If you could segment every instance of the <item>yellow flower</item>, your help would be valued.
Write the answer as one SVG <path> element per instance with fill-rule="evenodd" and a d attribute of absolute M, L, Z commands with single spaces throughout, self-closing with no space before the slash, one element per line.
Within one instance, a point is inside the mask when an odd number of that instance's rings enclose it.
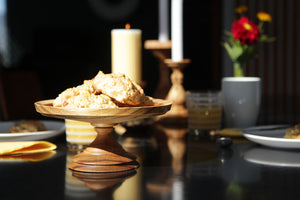
<path fill-rule="evenodd" d="M 272 19 L 271 15 L 265 12 L 258 12 L 257 14 L 257 18 L 261 21 L 267 22 L 271 22 L 272 20 Z"/>
<path fill-rule="evenodd" d="M 242 6 L 238 6 L 235 10 L 235 12 L 241 14 L 247 12 L 248 8 L 247 6 L 241 5 Z"/>

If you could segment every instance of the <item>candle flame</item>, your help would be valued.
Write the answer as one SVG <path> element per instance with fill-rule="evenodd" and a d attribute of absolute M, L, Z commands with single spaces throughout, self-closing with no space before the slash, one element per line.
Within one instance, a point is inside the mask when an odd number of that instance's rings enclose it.
<path fill-rule="evenodd" d="M 125 29 L 130 29 L 130 24 L 128 22 L 125 26 Z"/>

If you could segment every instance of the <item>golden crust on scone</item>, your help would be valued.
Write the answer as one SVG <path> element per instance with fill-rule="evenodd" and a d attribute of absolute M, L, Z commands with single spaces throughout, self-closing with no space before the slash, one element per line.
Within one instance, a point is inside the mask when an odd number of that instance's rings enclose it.
<path fill-rule="evenodd" d="M 295 128 L 290 128 L 286 129 L 286 131 L 284 137 L 284 138 L 291 139 L 300 139 L 300 124 L 298 124 L 293 127 Z"/>
<path fill-rule="evenodd" d="M 125 75 L 121 73 L 117 73 L 105 74 L 101 71 L 99 71 L 99 72 L 93 80 L 93 86 L 96 92 L 96 94 L 102 93 L 110 97 L 116 101 L 119 105 L 120 106 L 130 106 L 149 105 L 153 105 L 152 99 L 147 96 L 145 96 L 143 89 L 137 84 L 128 77 Z"/>
<path fill-rule="evenodd" d="M 86 80 L 83 84 L 76 87 L 70 88 L 69 88 L 64 91 L 54 100 L 53 105 L 55 107 L 77 108 L 116 108 L 117 106 L 110 97 L 107 96 L 103 94 L 96 95 L 95 92 L 94 88 L 92 86 L 92 81 L 90 80 Z"/>

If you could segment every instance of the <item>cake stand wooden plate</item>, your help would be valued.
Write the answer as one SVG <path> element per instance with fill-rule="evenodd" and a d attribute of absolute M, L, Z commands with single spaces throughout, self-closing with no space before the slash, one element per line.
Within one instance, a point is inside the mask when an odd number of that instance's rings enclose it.
<path fill-rule="evenodd" d="M 53 107 L 53 99 L 51 100 L 44 100 L 35 102 L 36 111 L 45 116 L 56 118 L 69 119 L 88 122 L 93 126 L 94 126 L 97 133 L 95 140 L 81 153 L 74 156 L 69 166 L 71 170 L 86 172 L 113 172 L 130 170 L 138 167 L 135 156 L 125 151 L 119 143 L 113 138 L 111 133 L 113 130 L 114 125 L 123 122 L 152 117 L 164 114 L 170 110 L 172 103 L 170 101 L 159 99 L 153 99 L 155 105 L 151 106 L 125 107 L 102 109 L 83 108 L 69 109 L 70 108 Z"/>

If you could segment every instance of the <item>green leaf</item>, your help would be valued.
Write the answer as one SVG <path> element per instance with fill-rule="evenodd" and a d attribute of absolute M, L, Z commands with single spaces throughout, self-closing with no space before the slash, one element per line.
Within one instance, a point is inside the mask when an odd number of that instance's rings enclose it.
<path fill-rule="evenodd" d="M 232 49 L 228 43 L 224 43 L 224 45 L 223 43 L 224 47 L 227 51 L 227 52 L 231 59 L 232 59 L 231 53 L 232 55 Z"/>
<path fill-rule="evenodd" d="M 231 52 L 232 60 L 235 61 L 243 54 L 243 47 L 242 49 L 241 45 L 234 45 L 232 48 L 232 54 Z"/>

